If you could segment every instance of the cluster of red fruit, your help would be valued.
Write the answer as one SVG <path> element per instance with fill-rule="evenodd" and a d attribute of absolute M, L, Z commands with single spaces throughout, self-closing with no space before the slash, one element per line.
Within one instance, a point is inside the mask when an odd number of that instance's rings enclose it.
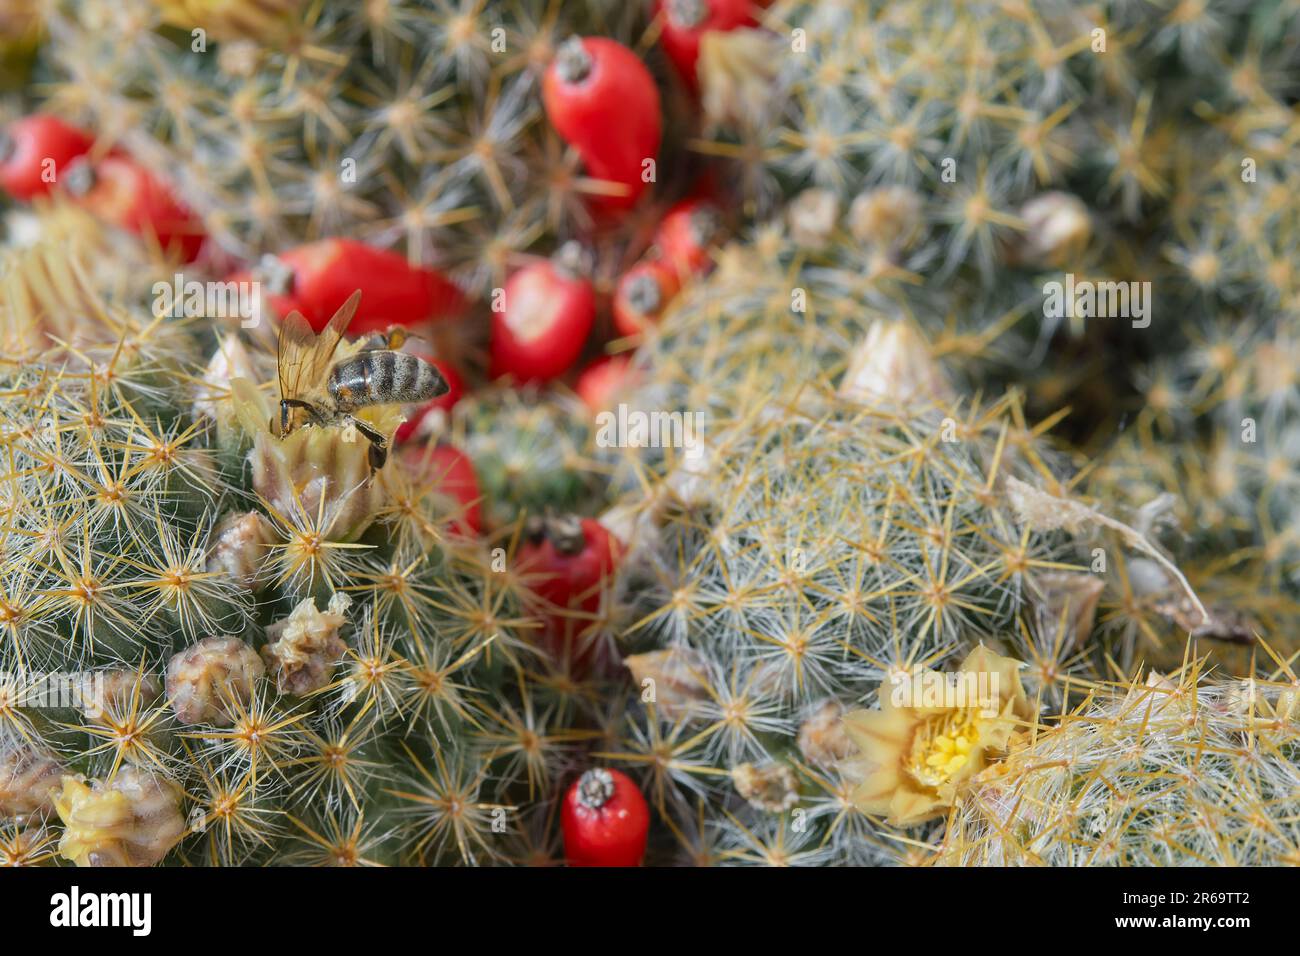
<path fill-rule="evenodd" d="M 39 201 L 56 190 L 108 225 L 133 234 L 175 263 L 196 263 L 215 274 L 230 272 L 230 259 L 207 238 L 201 218 L 178 196 L 177 190 L 119 147 L 101 148 L 92 134 L 49 115 L 36 114 L 10 124 L 0 155 L 0 186 L 19 201 Z M 574 37 L 560 47 L 542 79 L 541 98 L 549 123 L 580 156 L 587 173 L 609 187 L 589 203 L 597 225 L 615 224 L 644 196 L 660 146 L 663 126 L 659 93 L 650 71 L 632 50 L 606 37 Z M 318 332 L 356 289 L 363 295 L 349 332 L 356 334 L 461 315 L 468 306 L 458 286 L 436 270 L 411 264 L 404 256 L 339 236 L 305 244 L 235 270 L 225 281 L 258 281 L 271 310 L 281 317 L 298 310 Z M 490 377 L 524 384 L 550 382 L 572 373 L 596 325 L 599 298 L 578 246 L 570 242 L 553 255 L 519 267 L 493 295 L 490 337 Z M 602 650 L 586 646 L 574 636 L 575 619 L 594 615 L 623 548 L 599 522 L 590 519 L 550 518 L 531 521 L 516 557 L 544 606 L 543 643 L 579 669 L 604 665 Z M 712 266 L 711 246 L 718 239 L 721 208 L 701 192 L 672 205 L 659 221 L 640 259 L 618 279 L 609 308 L 617 335 L 634 341 L 655 323 L 682 286 Z M 636 865 L 644 853 L 649 823 L 647 804 L 630 779 L 616 770 L 592 769 L 574 783 L 565 797 L 562 817 L 566 854 L 574 865 Z M 461 372 L 439 357 L 427 355 L 451 385 L 448 393 L 409 414 L 394 439 L 407 446 L 407 462 L 460 506 L 451 529 L 470 536 L 481 531 L 480 492 L 472 461 L 451 445 L 414 443 L 425 417 L 439 409 L 449 411 L 466 391 Z M 754 25 L 752 0 L 658 0 L 661 45 L 689 93 L 698 94 L 696 65 L 705 32 Z M 627 381 L 629 353 L 599 358 L 573 379 L 577 393 L 592 409 L 604 409 Z"/>

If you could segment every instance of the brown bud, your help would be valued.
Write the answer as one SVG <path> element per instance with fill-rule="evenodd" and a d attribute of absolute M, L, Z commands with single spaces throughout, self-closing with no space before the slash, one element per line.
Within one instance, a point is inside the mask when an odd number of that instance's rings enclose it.
<path fill-rule="evenodd" d="M 256 592 L 267 584 L 267 547 L 275 541 L 274 529 L 266 518 L 258 511 L 228 514 L 215 529 L 214 542 L 207 561 L 207 571 L 226 574 L 244 588 Z"/>
<path fill-rule="evenodd" d="M 324 612 L 317 610 L 314 599 L 305 599 L 295 607 L 288 618 L 270 626 L 267 631 L 269 644 L 262 649 L 262 654 L 276 681 L 278 690 L 283 694 L 304 695 L 328 685 L 332 668 L 346 654 L 347 646 L 338 634 L 346 620 L 344 613 L 352 601 L 346 594 L 335 593 Z"/>
<path fill-rule="evenodd" d="M 801 725 L 798 732 L 798 745 L 803 758 L 812 763 L 830 766 L 849 756 L 854 750 L 853 744 L 844 730 L 841 719 L 845 708 L 837 701 L 832 699 L 821 703 Z"/>
<path fill-rule="evenodd" d="M 168 696 L 181 723 L 230 723 L 236 715 L 230 711 L 233 703 L 247 704 L 251 697 L 256 680 L 264 674 L 265 668 L 257 653 L 246 643 L 236 638 L 215 636 L 204 639 L 173 656 L 168 665 L 166 685 Z"/>
<path fill-rule="evenodd" d="M 127 765 L 110 782 L 86 781 L 84 777 L 63 776 L 63 790 L 54 804 L 66 829 L 58 847 L 62 856 L 80 866 L 151 866 L 159 862 L 184 835 L 186 826 L 180 807 L 182 791 L 176 783 L 162 776 Z"/>
<path fill-rule="evenodd" d="M 731 775 L 737 792 L 755 808 L 771 812 L 781 812 L 794 806 L 799 800 L 797 780 L 790 768 L 782 764 L 771 763 L 759 768 L 751 763 L 743 763 L 732 768 Z"/>
<path fill-rule="evenodd" d="M 54 805 L 54 792 L 58 787 L 64 769 L 56 756 L 25 741 L 13 740 L 0 749 L 0 816 L 13 817 L 21 823 L 32 817 L 44 816 Z"/>

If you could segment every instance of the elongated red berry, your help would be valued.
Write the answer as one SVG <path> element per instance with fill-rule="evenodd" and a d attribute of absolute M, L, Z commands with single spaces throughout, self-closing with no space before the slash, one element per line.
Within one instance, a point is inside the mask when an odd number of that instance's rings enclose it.
<path fill-rule="evenodd" d="M 662 118 L 659 94 L 649 70 L 631 50 L 615 41 L 601 37 L 573 37 L 562 44 L 544 76 L 542 93 L 546 114 L 561 137 L 578 151 L 590 176 L 626 187 L 627 193 L 604 201 L 605 208 L 616 209 L 632 206 L 647 186 L 647 161 L 656 159 L 662 134 Z"/>
<path fill-rule="evenodd" d="M 470 458 L 454 446 L 442 444 L 426 446 L 412 443 L 401 451 L 401 460 L 416 480 L 445 498 L 450 529 L 462 535 L 469 536 L 477 535 L 481 529 L 481 493 L 475 469 Z"/>
<path fill-rule="evenodd" d="M 619 770 L 596 768 L 587 771 L 571 785 L 564 798 L 561 820 L 566 859 L 570 866 L 597 867 L 628 867 L 640 865 L 644 857 L 649 827 L 649 808 L 642 794 L 630 778 Z"/>
<path fill-rule="evenodd" d="M 516 271 L 506 282 L 499 308 L 492 316 L 490 355 L 490 372 L 493 378 L 509 375 L 520 383 L 548 381 L 565 373 L 579 357 L 595 319 L 595 293 L 591 281 L 585 276 L 580 247 L 570 243 L 551 259 L 534 262 Z"/>
<path fill-rule="evenodd" d="M 396 442 L 401 443 L 407 441 L 415 436 L 428 416 L 440 412 L 447 415 L 464 394 L 465 388 L 462 376 L 449 362 L 427 355 L 421 355 L 424 359 L 434 366 L 442 375 L 448 386 L 448 392 L 410 411 L 406 420 L 400 424 L 394 436 Z"/>
<path fill-rule="evenodd" d="M 568 660 L 579 674 L 604 663 L 608 656 L 598 640 L 601 635 L 592 626 L 610 585 L 623 551 L 621 542 L 596 520 L 571 516 L 530 518 L 516 558 L 516 565 L 530 589 L 549 606 L 542 614 L 545 627 L 540 636 L 542 645 L 554 658 Z"/>
<path fill-rule="evenodd" d="M 660 42 L 687 86 L 693 91 L 698 91 L 697 64 L 701 41 L 705 33 L 711 31 L 728 31 L 739 27 L 756 25 L 752 0 L 657 0 L 657 9 L 664 19 Z"/>
<path fill-rule="evenodd" d="M 616 287 L 612 307 L 615 328 L 621 336 L 632 336 L 644 332 L 647 327 L 658 323 L 664 310 L 680 288 L 680 281 L 677 269 L 665 260 L 656 258 L 643 260 L 632 267 L 621 277 Z"/>
<path fill-rule="evenodd" d="M 599 605 L 601 598 L 600 590 L 616 567 L 622 547 L 619 541 L 595 519 L 567 516 L 530 520 L 517 557 L 519 570 L 527 572 L 532 590 L 556 607 L 594 611 Z"/>
<path fill-rule="evenodd" d="M 65 187 L 77 202 L 101 220 L 156 244 L 164 253 L 176 256 L 183 262 L 191 262 L 197 257 L 205 239 L 205 230 L 199 217 L 177 197 L 171 186 L 134 159 L 120 154 L 110 154 L 93 163 L 85 156 L 72 164 L 64 180 Z"/>
<path fill-rule="evenodd" d="M 676 268 L 683 282 L 689 277 L 705 273 L 713 266 L 711 251 L 721 237 L 721 214 L 717 206 L 709 200 L 691 197 L 672 206 L 660 222 L 653 239 L 653 245 L 661 257 Z"/>
<path fill-rule="evenodd" d="M 617 401 L 630 390 L 635 378 L 628 353 L 599 358 L 586 367 L 576 379 L 575 391 L 589 409 L 595 412 L 612 410 Z"/>
<path fill-rule="evenodd" d="M 455 284 L 435 270 L 411 265 L 403 255 L 352 239 L 329 238 L 293 248 L 259 264 L 250 274 L 264 281 L 273 309 L 282 316 L 293 310 L 299 311 L 318 332 L 357 289 L 362 291 L 361 304 L 348 330 L 354 336 L 383 330 L 393 325 L 407 326 L 456 314 L 465 306 L 462 294 Z"/>
<path fill-rule="evenodd" d="M 65 171 L 73 161 L 87 153 L 95 142 L 91 134 L 49 115 L 37 114 L 15 120 L 0 137 L 0 186 L 14 198 L 26 201 L 48 194 L 61 180 Z"/>

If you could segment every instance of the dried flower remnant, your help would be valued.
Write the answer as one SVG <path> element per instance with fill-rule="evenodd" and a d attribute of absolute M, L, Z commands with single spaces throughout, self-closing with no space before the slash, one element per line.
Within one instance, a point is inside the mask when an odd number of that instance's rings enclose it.
<path fill-rule="evenodd" d="M 254 649 L 238 638 L 215 636 L 202 640 L 172 657 L 168 665 L 166 685 L 168 697 L 179 721 L 186 724 L 211 723 L 230 723 L 237 714 L 236 707 L 246 705 L 251 698 L 256 681 L 265 673 L 265 667 Z"/>
<path fill-rule="evenodd" d="M 790 809 L 799 802 L 798 782 L 792 770 L 785 765 L 775 763 L 759 766 L 749 762 L 736 765 L 731 772 L 731 778 L 738 794 L 756 809 L 775 813 Z"/>
<path fill-rule="evenodd" d="M 1202 621 L 1210 621 L 1210 615 L 1180 569 L 1139 531 L 1076 500 L 1051 494 L 1008 475 L 1005 484 L 1008 500 L 1021 524 L 1037 531 L 1065 530 L 1073 534 L 1078 534 L 1090 525 L 1105 527 L 1118 533 L 1127 545 L 1147 555 L 1181 586 L 1192 605 L 1193 613 L 1199 614 Z"/>
<path fill-rule="evenodd" d="M 57 790 L 64 769 L 56 755 L 15 738 L 0 749 L 0 816 L 11 817 L 22 823 L 33 817 L 41 816 L 54 806 L 53 792 Z"/>
<path fill-rule="evenodd" d="M 831 766 L 850 755 L 855 747 L 845 731 L 842 720 L 846 708 L 838 701 L 832 699 L 819 704 L 800 725 L 797 738 L 800 752 L 806 761 L 819 765 Z"/>
<path fill-rule="evenodd" d="M 675 720 L 690 713 L 702 702 L 708 700 L 708 686 L 704 679 L 706 662 L 698 652 L 686 647 L 673 647 L 667 649 L 628 656 L 623 662 L 631 673 L 633 682 L 645 693 L 654 692 L 653 700 L 660 715 L 667 720 Z"/>
<path fill-rule="evenodd" d="M 184 835 L 186 826 L 180 807 L 182 789 L 170 779 L 133 767 L 125 767 L 109 783 L 70 776 L 63 777 L 63 788 L 54 805 L 65 828 L 59 847 L 60 855 L 80 866 L 151 866 L 161 861 Z"/>
<path fill-rule="evenodd" d="M 1034 716 L 1020 681 L 1021 662 L 994 654 L 981 644 L 965 658 L 957 675 L 985 676 L 994 699 L 982 701 L 955 696 L 950 704 L 898 703 L 882 688 L 879 710 L 856 710 L 844 716 L 844 728 L 859 750 L 844 762 L 862 778 L 852 794 L 852 802 L 865 813 L 884 815 L 892 825 L 908 826 L 941 816 L 956 802 L 961 787 L 1007 747 L 1013 733 L 1028 724 Z"/>
<path fill-rule="evenodd" d="M 884 186 L 859 194 L 852 202 L 848 215 L 849 229 L 854 238 L 865 244 L 870 244 L 889 251 L 905 250 L 913 244 L 921 234 L 923 224 L 921 196 L 915 191 L 905 186 Z"/>
<path fill-rule="evenodd" d="M 352 601 L 347 595 L 339 593 L 332 596 L 324 612 L 317 610 L 314 598 L 308 598 L 299 603 L 287 618 L 267 628 L 268 645 L 262 649 L 262 654 L 281 693 L 303 696 L 329 684 L 331 669 L 346 653 L 347 645 L 338 635 L 346 620 L 345 613 Z"/>
<path fill-rule="evenodd" d="M 272 525 L 260 512 L 250 511 L 241 513 L 233 513 L 224 518 L 214 531 L 215 541 L 207 558 L 207 570 L 222 572 L 250 592 L 258 592 L 269 580 L 268 564 L 269 546 L 278 540 Z"/>

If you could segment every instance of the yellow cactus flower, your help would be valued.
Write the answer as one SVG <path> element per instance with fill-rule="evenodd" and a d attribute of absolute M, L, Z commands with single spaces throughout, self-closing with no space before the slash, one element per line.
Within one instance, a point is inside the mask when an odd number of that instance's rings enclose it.
<path fill-rule="evenodd" d="M 1005 750 L 1011 734 L 1033 716 L 1019 677 L 1020 661 L 996 655 L 981 644 L 966 657 L 955 675 L 923 670 L 881 692 L 879 710 L 856 710 L 843 717 L 844 728 L 859 750 L 847 761 L 862 779 L 850 797 L 862 812 L 886 816 L 892 825 L 907 826 L 940 816 L 955 803 L 961 785 L 987 765 L 992 754 Z"/>

